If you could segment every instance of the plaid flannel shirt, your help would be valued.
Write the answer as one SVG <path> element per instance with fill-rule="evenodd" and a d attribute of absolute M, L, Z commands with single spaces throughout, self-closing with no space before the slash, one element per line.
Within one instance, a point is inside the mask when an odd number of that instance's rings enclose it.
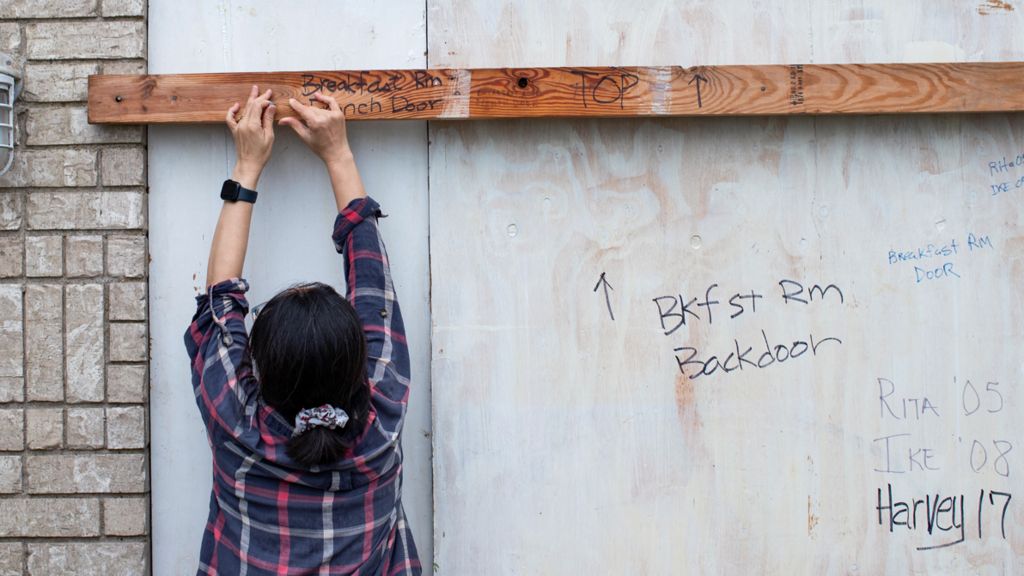
<path fill-rule="evenodd" d="M 332 235 L 337 251 L 344 254 L 348 296 L 364 325 L 368 354 L 367 377 L 372 388 L 371 417 L 357 444 L 338 463 L 307 469 L 289 459 L 283 448 L 293 432 L 293 423 L 262 401 L 247 355 L 248 336 L 244 322 L 248 310 L 246 281 L 237 277 L 209 287 L 207 293 L 197 297 L 197 311 L 184 337 L 191 361 L 194 390 L 213 455 L 213 484 L 208 521 L 203 536 L 198 574 L 251 575 L 348 574 L 371 575 L 420 575 L 420 563 L 403 509 L 401 497 L 402 457 L 400 438 L 409 392 L 410 363 L 402 318 L 392 282 L 385 247 L 377 226 L 380 205 L 368 197 L 351 202 L 337 217 Z"/>

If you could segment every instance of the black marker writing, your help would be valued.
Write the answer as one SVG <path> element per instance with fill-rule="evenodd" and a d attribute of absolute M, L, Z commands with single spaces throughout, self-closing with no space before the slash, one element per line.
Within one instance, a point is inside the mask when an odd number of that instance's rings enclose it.
<path fill-rule="evenodd" d="M 698 73 L 696 73 L 687 84 L 696 84 L 697 100 L 698 108 L 702 108 L 701 84 L 702 82 L 707 83 L 708 81 L 705 77 Z"/>
<path fill-rule="evenodd" d="M 588 107 L 588 100 L 598 104 L 613 104 L 617 102 L 623 109 L 626 94 L 639 83 L 639 76 L 635 74 L 626 72 L 619 72 L 601 75 L 584 70 L 570 70 L 571 73 L 580 77 L 580 83 L 575 85 L 580 88 L 580 93 L 584 107 Z M 593 79 L 597 79 L 588 85 L 588 79 Z"/>
<path fill-rule="evenodd" d="M 605 272 L 602 272 L 598 281 L 593 290 L 594 292 L 603 287 L 607 309 L 612 321 L 614 321 L 614 315 L 611 307 L 609 294 L 609 290 L 614 290 L 608 282 L 606 278 Z"/>

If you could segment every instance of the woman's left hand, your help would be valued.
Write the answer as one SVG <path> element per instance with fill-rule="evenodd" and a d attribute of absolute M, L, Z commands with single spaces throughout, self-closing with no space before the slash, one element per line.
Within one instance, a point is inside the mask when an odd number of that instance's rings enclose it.
<path fill-rule="evenodd" d="M 270 156 L 274 139 L 274 118 L 277 108 L 270 100 L 272 93 L 270 89 L 261 94 L 255 84 L 245 105 L 237 120 L 235 115 L 241 107 L 239 103 L 235 103 L 227 112 L 226 121 L 235 141 L 237 158 L 235 171 L 236 175 L 252 182 L 241 182 L 245 187 L 253 188 Z"/>

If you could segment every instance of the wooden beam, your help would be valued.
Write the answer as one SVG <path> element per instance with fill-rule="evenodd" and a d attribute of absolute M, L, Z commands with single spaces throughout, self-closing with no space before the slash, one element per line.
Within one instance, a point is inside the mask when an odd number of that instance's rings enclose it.
<path fill-rule="evenodd" d="M 88 116 L 91 123 L 132 124 L 157 123 L 220 123 L 231 104 L 245 98 L 253 84 L 273 89 L 279 117 L 294 114 L 287 102 L 290 96 L 305 101 L 316 91 L 336 96 L 350 119 L 470 119 L 544 117 L 599 117 L 930 113 L 1024 111 L 1024 62 L 979 63 L 711 66 L 455 69 L 189 74 L 177 75 L 101 75 L 89 77 Z"/>

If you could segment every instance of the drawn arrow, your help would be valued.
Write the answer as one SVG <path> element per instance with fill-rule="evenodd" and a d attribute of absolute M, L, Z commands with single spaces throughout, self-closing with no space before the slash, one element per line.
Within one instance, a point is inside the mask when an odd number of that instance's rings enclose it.
<path fill-rule="evenodd" d="M 698 108 L 702 108 L 701 87 L 701 82 L 707 83 L 708 82 L 707 78 L 706 78 L 699 73 L 695 73 L 694 75 L 688 83 L 687 85 L 696 83 L 697 98 L 698 104 Z"/>
<path fill-rule="evenodd" d="M 610 303 L 609 290 L 615 290 L 608 282 L 605 276 L 605 272 L 602 272 L 598 281 L 593 290 L 594 292 L 603 287 L 607 307 L 611 320 L 614 321 L 614 315 Z"/>

